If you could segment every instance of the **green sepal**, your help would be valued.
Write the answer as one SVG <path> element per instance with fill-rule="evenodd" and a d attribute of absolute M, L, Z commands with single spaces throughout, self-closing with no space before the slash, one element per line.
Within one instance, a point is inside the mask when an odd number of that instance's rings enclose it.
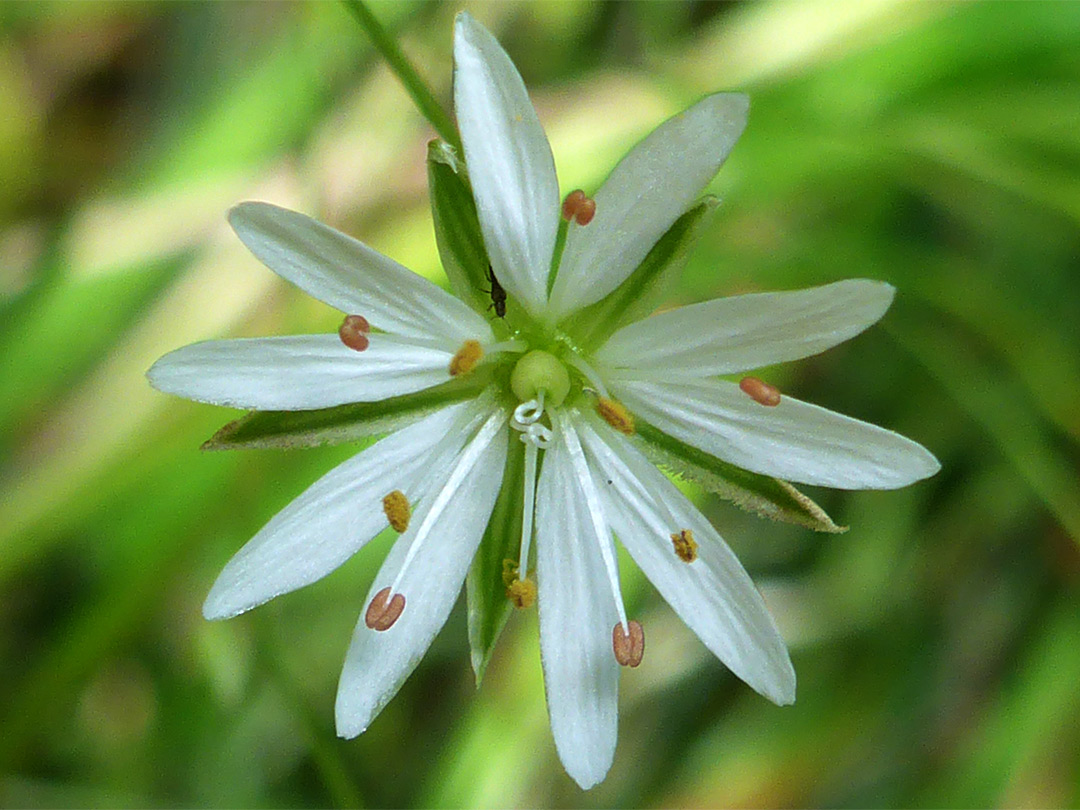
<path fill-rule="evenodd" d="M 490 286 L 487 275 L 489 262 L 480 227 L 476 208 L 463 164 L 454 148 L 439 139 L 429 142 L 427 163 L 430 198 L 437 246 L 444 269 L 455 294 L 479 312 L 486 313 L 492 302 L 487 291 Z"/>
<path fill-rule="evenodd" d="M 466 578 L 468 636 L 471 650 L 471 661 L 478 688 L 481 682 L 495 645 L 510 615 L 514 609 L 506 594 L 506 585 L 503 579 L 503 562 L 507 559 L 517 560 L 522 528 L 523 513 L 524 445 L 514 431 L 508 431 L 509 446 L 502 485 L 483 538 Z"/>
<path fill-rule="evenodd" d="M 695 448 L 635 417 L 635 443 L 652 462 L 696 483 L 742 508 L 773 520 L 795 524 L 820 532 L 839 533 L 847 531 L 847 527 L 838 526 L 821 507 L 786 481 L 751 472 L 721 460 L 710 454 Z"/>
<path fill-rule="evenodd" d="M 477 397 L 490 381 L 492 369 L 481 366 L 468 375 L 428 389 L 375 402 L 350 404 L 321 409 L 298 411 L 253 411 L 227 424 L 202 445 L 203 450 L 258 449 L 274 448 L 288 449 L 345 443 L 395 431 L 451 403 Z"/>
<path fill-rule="evenodd" d="M 605 297 L 571 315 L 562 326 L 584 351 L 590 351 L 598 346 L 618 328 L 646 317 L 662 304 L 678 281 L 683 270 L 704 229 L 710 214 L 720 205 L 717 198 L 708 196 L 677 219 L 653 247 L 639 266 L 623 283 Z"/>

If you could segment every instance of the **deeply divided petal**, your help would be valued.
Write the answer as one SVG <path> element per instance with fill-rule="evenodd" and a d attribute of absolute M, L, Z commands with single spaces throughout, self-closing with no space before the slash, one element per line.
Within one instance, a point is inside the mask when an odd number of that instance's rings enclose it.
<path fill-rule="evenodd" d="M 547 283 L 558 226 L 559 192 L 551 150 L 519 73 L 496 39 L 465 11 L 457 16 L 454 46 L 455 67 L 454 78 L 455 108 L 484 241 L 496 276 L 505 289 L 535 315 L 544 307 L 547 297 Z"/>
<path fill-rule="evenodd" d="M 924 447 L 896 433 L 783 395 L 775 407 L 768 407 L 750 398 L 739 386 L 726 381 L 653 383 L 636 380 L 616 379 L 610 382 L 611 390 L 636 413 L 661 430 L 693 446 L 745 469 L 793 482 L 847 489 L 891 489 L 905 486 L 936 473 L 941 465 Z"/>
<path fill-rule="evenodd" d="M 206 341 L 179 348 L 159 359 L 147 373 L 150 384 L 158 390 L 201 402 L 231 407 L 261 410 L 306 410 L 357 402 L 372 402 L 421 390 L 448 381 L 453 352 L 405 342 L 386 334 L 372 334 L 367 350 L 359 353 L 345 346 L 337 335 L 312 335 Z"/>
<path fill-rule="evenodd" d="M 387 525 L 382 499 L 397 489 L 412 503 L 425 500 L 437 480 L 449 475 L 449 467 L 482 416 L 470 402 L 447 407 L 383 439 L 324 475 L 266 524 L 225 566 L 206 599 L 202 612 L 209 619 L 228 618 L 319 579 L 337 568 Z"/>
<path fill-rule="evenodd" d="M 466 339 L 491 340 L 492 333 L 486 321 L 461 301 L 422 277 L 351 237 L 299 213 L 261 202 L 243 202 L 229 212 L 229 222 L 241 240 L 267 267 L 316 298 L 348 314 L 362 315 L 375 327 L 397 335 L 418 338 L 441 336 L 449 343 L 459 345 Z"/>
<path fill-rule="evenodd" d="M 619 666 L 612 652 L 612 629 L 619 620 L 606 582 L 607 576 L 584 496 L 576 478 L 569 451 L 564 441 L 557 441 L 546 451 L 538 486 L 536 515 L 540 640 L 546 695 L 550 722 L 558 753 L 567 772 L 585 790 L 602 780 L 613 761 L 617 732 L 617 699 Z"/>
<path fill-rule="evenodd" d="M 550 306 L 551 318 L 556 321 L 578 309 L 599 300 L 625 280 L 677 218 L 682 215 L 718 171 L 746 125 L 749 101 L 745 95 L 724 93 L 708 97 L 662 124 L 625 156 L 595 195 L 596 214 L 586 226 L 570 223 L 560 265 L 552 291 Z"/>
<path fill-rule="evenodd" d="M 610 523 L 629 553 L 672 608 L 725 665 L 758 692 L 781 705 L 795 701 L 795 674 L 785 644 L 751 579 L 709 522 L 664 475 L 645 459 L 626 440 L 603 424 L 584 427 L 580 433 L 596 478 L 612 482 L 601 490 Z M 696 540 L 693 560 L 679 554 L 671 538 L 688 529 Z"/>
<path fill-rule="evenodd" d="M 608 367 L 662 371 L 690 376 L 714 376 L 744 371 L 814 355 L 857 335 L 880 319 L 890 306 L 896 290 L 884 282 L 856 278 L 801 291 L 751 294 L 722 298 L 671 310 L 629 325 L 615 332 L 596 354 L 596 361 Z"/>
<path fill-rule="evenodd" d="M 339 736 L 350 738 L 362 733 L 414 669 L 451 611 L 489 518 L 501 483 L 507 448 L 504 413 L 498 412 L 489 415 L 471 441 L 451 464 L 449 472 L 411 518 L 409 527 L 392 549 L 370 588 L 365 605 L 370 605 L 376 594 L 386 588 L 404 597 L 404 609 L 388 629 L 374 630 L 363 615 L 356 626 L 340 679 L 336 705 L 336 723 Z"/>

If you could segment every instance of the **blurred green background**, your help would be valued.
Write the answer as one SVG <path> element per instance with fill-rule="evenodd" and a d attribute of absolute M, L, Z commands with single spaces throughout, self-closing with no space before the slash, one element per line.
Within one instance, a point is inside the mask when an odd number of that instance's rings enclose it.
<path fill-rule="evenodd" d="M 479 692 L 473 686 L 461 604 L 413 677 L 363 737 L 342 742 L 333 734 L 333 693 L 352 627 L 389 538 L 381 538 L 326 580 L 223 624 L 203 621 L 199 605 L 221 566 L 270 516 L 353 448 L 200 454 L 199 443 L 235 414 L 154 393 L 142 373 L 162 353 L 201 338 L 331 331 L 341 317 L 281 282 L 246 252 L 224 223 L 229 205 L 253 197 L 302 210 L 353 234 L 419 272 L 441 281 L 426 195 L 424 155 L 432 132 L 346 10 L 338 4 L 6 3 L 0 18 L 0 806 L 1077 806 L 1080 802 L 1080 230 L 1080 4 L 902 3 L 883 1 L 835 3 L 541 3 L 372 5 L 443 100 L 450 100 L 452 14 L 466 6 L 499 37 L 521 70 L 552 141 L 563 189 L 594 189 L 624 150 L 663 119 L 711 90 L 742 89 L 753 96 L 749 128 L 711 189 L 725 201 L 687 270 L 678 298 L 812 286 L 855 275 L 889 280 L 900 293 L 881 325 L 827 354 L 766 374 L 792 395 L 901 431 L 928 446 L 944 464 L 938 477 L 894 493 L 811 492 L 850 532 L 834 537 L 761 521 L 708 497 L 700 501 L 756 579 L 790 643 L 800 683 L 796 706 L 778 709 L 736 680 L 705 650 L 633 569 L 625 571 L 627 600 L 649 629 L 649 655 L 622 679 L 620 744 L 607 782 L 583 795 L 562 771 L 546 724 L 534 610 L 514 616 Z"/>

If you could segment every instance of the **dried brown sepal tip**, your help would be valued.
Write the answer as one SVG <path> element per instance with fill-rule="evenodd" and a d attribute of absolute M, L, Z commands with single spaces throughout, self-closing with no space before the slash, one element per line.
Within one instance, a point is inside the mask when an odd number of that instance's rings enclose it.
<path fill-rule="evenodd" d="M 457 352 L 452 359 L 449 366 L 449 375 L 458 376 L 470 372 L 477 364 L 483 356 L 483 350 L 480 343 L 475 340 L 467 340 Z"/>
<path fill-rule="evenodd" d="M 597 401 L 597 411 L 602 418 L 616 430 L 627 435 L 633 435 L 635 430 L 633 417 L 622 404 L 612 399 L 600 396 Z"/>
<path fill-rule="evenodd" d="M 400 534 L 407 530 L 411 515 L 411 507 L 404 493 L 399 490 L 395 490 L 383 497 L 383 509 L 390 526 Z"/>
<path fill-rule="evenodd" d="M 644 650 L 644 638 L 643 629 L 640 623 L 634 620 L 630 620 L 625 631 L 622 624 L 618 623 L 613 627 L 612 640 L 614 656 L 620 665 L 633 668 L 638 666 L 642 661 Z"/>
<path fill-rule="evenodd" d="M 349 348 L 359 352 L 366 350 L 370 344 L 367 336 L 370 332 L 370 325 L 365 317 L 358 315 L 347 315 L 338 330 L 339 336 L 343 344 Z"/>
<path fill-rule="evenodd" d="M 534 582 L 529 579 L 514 579 L 506 589 L 506 595 L 509 601 L 518 609 L 526 609 L 532 606 L 536 602 L 537 588 Z"/>
<path fill-rule="evenodd" d="M 775 407 L 780 403 L 781 397 L 779 389 L 755 377 L 748 376 L 741 379 L 739 385 L 741 390 L 757 402 L 768 407 Z"/>
<path fill-rule="evenodd" d="M 577 189 L 568 194 L 562 205 L 562 215 L 565 221 L 575 220 L 581 227 L 590 223 L 595 216 L 596 208 L 595 200 L 586 196 L 582 189 Z"/>
<path fill-rule="evenodd" d="M 378 592 L 372 600 L 365 613 L 365 623 L 368 628 L 378 631 L 384 631 L 393 626 L 404 610 L 406 601 L 404 595 L 399 593 L 390 598 L 390 587 L 386 587 Z"/>
<path fill-rule="evenodd" d="M 683 529 L 678 532 L 670 535 L 674 548 L 676 554 L 682 562 L 690 563 L 694 562 L 697 558 L 698 545 L 694 539 L 692 530 L 688 529 Z"/>

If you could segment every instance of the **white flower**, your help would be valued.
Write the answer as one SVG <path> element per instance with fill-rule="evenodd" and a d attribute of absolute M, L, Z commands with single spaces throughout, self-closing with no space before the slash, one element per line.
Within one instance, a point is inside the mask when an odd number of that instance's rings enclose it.
<path fill-rule="evenodd" d="M 933 474 L 939 465 L 925 449 L 897 434 L 791 399 L 750 378 L 737 385 L 718 377 L 818 353 L 865 330 L 886 312 L 895 291 L 885 283 L 857 279 L 799 292 L 746 295 L 703 303 L 638 320 L 596 340 L 576 339 L 603 318 L 593 306 L 622 288 L 720 167 L 745 125 L 748 101 L 736 93 L 712 95 L 659 127 L 622 160 L 593 198 L 596 207 L 568 224 L 555 280 L 548 280 L 559 235 L 560 196 L 551 151 L 519 74 L 492 35 L 463 13 L 455 30 L 455 103 L 479 224 L 495 278 L 506 294 L 507 322 L 477 310 L 352 238 L 294 212 L 261 203 L 242 203 L 229 216 L 237 235 L 268 267 L 315 297 L 361 320 L 352 320 L 352 349 L 337 334 L 204 342 L 176 350 L 154 364 L 148 378 L 160 390 L 204 402 L 258 410 L 301 411 L 357 403 L 393 403 L 412 420 L 324 476 L 269 522 L 225 567 L 203 606 L 208 619 L 228 618 L 327 575 L 390 523 L 402 533 L 372 584 L 341 675 L 336 712 L 339 735 L 361 734 L 410 674 L 450 612 L 489 522 L 515 438 L 524 442 L 523 511 L 517 571 L 507 592 L 523 605 L 538 597 L 542 657 L 551 727 L 563 765 L 584 789 L 604 778 L 616 747 L 619 664 L 637 665 L 643 652 L 643 630 L 626 616 L 620 590 L 613 533 L 673 608 L 719 659 L 757 691 L 780 705 L 795 700 L 795 676 L 786 647 L 752 582 L 713 526 L 638 449 L 657 442 L 769 477 L 842 488 L 896 488 Z M 534 545 L 537 594 L 529 577 Z"/>

